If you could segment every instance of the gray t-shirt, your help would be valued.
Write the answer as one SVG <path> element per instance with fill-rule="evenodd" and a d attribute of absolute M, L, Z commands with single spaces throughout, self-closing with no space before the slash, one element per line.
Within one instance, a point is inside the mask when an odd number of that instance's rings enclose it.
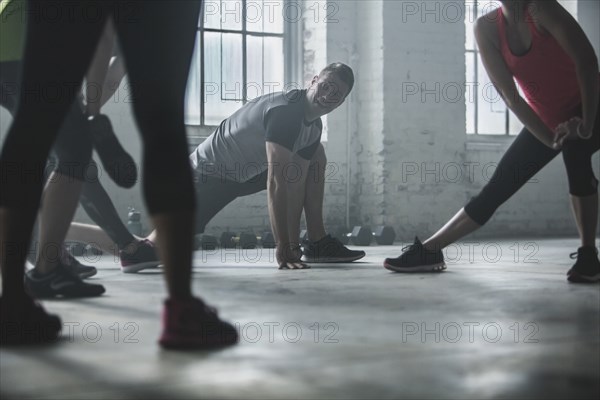
<path fill-rule="evenodd" d="M 268 165 L 266 150 L 266 142 L 274 142 L 308 160 L 312 158 L 320 142 L 322 130 L 322 122 L 320 118 L 310 123 L 304 120 L 304 110 L 307 90 L 294 90 L 286 93 L 278 93 L 265 95 L 250 101 L 228 118 L 223 121 L 214 133 L 198 146 L 190 156 L 192 167 L 200 174 L 238 182 L 245 182 L 267 171 Z"/>

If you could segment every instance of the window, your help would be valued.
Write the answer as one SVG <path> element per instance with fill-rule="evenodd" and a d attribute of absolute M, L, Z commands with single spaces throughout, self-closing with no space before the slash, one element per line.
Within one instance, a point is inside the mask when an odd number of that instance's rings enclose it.
<path fill-rule="evenodd" d="M 482 64 L 473 32 L 474 24 L 477 18 L 494 10 L 500 6 L 500 1 L 465 1 L 466 48 L 465 56 L 466 62 L 466 88 L 465 92 L 466 108 L 466 125 L 468 134 L 481 135 L 517 135 L 522 128 L 522 124 L 507 108 L 501 97 L 491 82 Z"/>
<path fill-rule="evenodd" d="M 290 31 L 290 23 L 284 21 L 286 0 L 205 0 L 197 37 L 196 46 L 188 83 L 186 102 L 186 124 L 214 126 L 229 116 L 249 100 L 264 94 L 285 90 L 286 57 L 284 51 L 284 42 Z"/>

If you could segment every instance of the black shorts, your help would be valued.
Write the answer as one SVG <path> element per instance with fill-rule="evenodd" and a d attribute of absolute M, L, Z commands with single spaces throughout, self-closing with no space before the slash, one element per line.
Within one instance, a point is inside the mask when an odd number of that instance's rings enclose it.
<path fill-rule="evenodd" d="M 195 233 L 200 234 L 204 232 L 207 225 L 213 217 L 236 198 L 246 196 L 266 190 L 268 173 L 267 170 L 243 183 L 203 175 L 198 173 L 194 175 L 194 182 L 196 197 L 196 216 Z"/>

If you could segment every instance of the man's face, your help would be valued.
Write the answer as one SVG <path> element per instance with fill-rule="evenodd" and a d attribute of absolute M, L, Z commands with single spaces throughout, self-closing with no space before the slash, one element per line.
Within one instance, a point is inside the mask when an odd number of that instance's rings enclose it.
<path fill-rule="evenodd" d="M 338 78 L 335 74 L 325 73 L 320 76 L 316 76 L 313 80 L 308 90 L 307 95 L 309 106 L 314 113 L 320 117 L 331 112 L 342 104 L 349 93 L 349 89 L 348 85 Z"/>

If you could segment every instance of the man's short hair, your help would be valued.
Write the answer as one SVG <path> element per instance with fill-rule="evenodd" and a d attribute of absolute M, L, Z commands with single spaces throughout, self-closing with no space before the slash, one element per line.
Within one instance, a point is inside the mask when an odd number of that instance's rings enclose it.
<path fill-rule="evenodd" d="M 332 63 L 327 66 L 320 72 L 319 77 L 326 73 L 334 74 L 341 80 L 348 85 L 349 91 L 350 93 L 354 85 L 354 76 L 353 71 L 347 64 L 339 63 Z"/>

